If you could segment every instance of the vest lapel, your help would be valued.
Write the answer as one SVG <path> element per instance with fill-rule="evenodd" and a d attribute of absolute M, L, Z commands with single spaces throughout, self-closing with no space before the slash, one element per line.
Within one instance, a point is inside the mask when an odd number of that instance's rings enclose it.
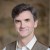
<path fill-rule="evenodd" d="M 6 47 L 6 50 L 16 50 L 16 41 L 10 44 Z"/>
<path fill-rule="evenodd" d="M 48 48 L 37 41 L 33 47 L 32 50 L 46 50 Z"/>
<path fill-rule="evenodd" d="M 46 47 L 37 41 L 31 50 L 46 50 L 48 48 Z M 11 43 L 6 47 L 6 50 L 16 50 L 16 41 Z"/>
<path fill-rule="evenodd" d="M 36 42 L 32 49 L 30 50 L 36 50 L 36 46 L 37 42 Z"/>

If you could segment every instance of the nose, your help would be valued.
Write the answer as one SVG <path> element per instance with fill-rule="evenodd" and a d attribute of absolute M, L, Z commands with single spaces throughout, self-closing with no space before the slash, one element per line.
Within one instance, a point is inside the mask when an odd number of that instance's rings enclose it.
<path fill-rule="evenodd" d="M 21 22 L 21 26 L 19 27 L 24 28 L 25 27 L 25 23 L 23 22 Z"/>

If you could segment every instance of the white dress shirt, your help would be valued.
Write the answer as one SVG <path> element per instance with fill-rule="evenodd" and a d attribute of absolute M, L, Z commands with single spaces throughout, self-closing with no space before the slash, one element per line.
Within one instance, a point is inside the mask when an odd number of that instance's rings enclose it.
<path fill-rule="evenodd" d="M 50 50 L 50 48 L 46 49 L 49 50 Z"/>
<path fill-rule="evenodd" d="M 27 50 L 27 48 L 30 50 L 31 50 L 35 43 L 36 43 L 37 39 L 36 39 L 35 34 L 32 39 L 27 45 L 22 47 L 22 50 Z M 3 50 L 6 50 L 6 47 Z M 16 50 L 17 50 L 17 47 Z M 26 48 L 26 47 L 28 47 Z"/>

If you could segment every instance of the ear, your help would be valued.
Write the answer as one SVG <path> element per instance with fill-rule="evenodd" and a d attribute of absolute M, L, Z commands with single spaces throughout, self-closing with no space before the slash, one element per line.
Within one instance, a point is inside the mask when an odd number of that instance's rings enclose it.
<path fill-rule="evenodd" d="M 38 20 L 36 20 L 34 24 L 34 28 L 36 28 L 38 24 Z"/>

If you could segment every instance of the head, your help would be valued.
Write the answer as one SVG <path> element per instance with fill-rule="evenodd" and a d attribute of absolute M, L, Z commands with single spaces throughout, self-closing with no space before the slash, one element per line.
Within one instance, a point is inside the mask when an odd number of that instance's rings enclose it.
<path fill-rule="evenodd" d="M 34 30 L 37 26 L 38 21 L 37 18 L 37 13 L 36 9 L 32 7 L 28 4 L 21 3 L 23 4 L 20 4 L 13 8 L 12 12 L 12 16 L 15 26 L 16 30 L 21 37 L 25 37 L 31 35 L 31 34 L 34 35 Z"/>

